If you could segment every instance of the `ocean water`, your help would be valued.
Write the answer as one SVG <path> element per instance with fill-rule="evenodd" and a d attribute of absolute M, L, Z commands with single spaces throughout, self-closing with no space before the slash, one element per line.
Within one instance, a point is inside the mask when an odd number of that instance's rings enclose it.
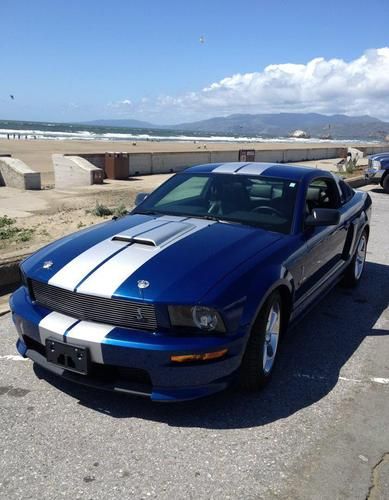
<path fill-rule="evenodd" d="M 95 126 L 79 124 L 40 122 L 14 121 L 0 120 L 0 139 L 7 139 L 8 134 L 12 137 L 14 133 L 24 139 L 27 135 L 28 139 L 51 140 L 114 141 L 159 141 L 200 142 L 282 142 L 298 143 L 339 142 L 339 140 L 326 140 L 317 138 L 301 139 L 286 137 L 273 137 L 222 135 L 209 134 L 202 132 L 195 132 L 161 129 L 146 129 L 117 127 Z M 361 140 L 348 140 L 341 142 L 353 143 Z M 370 140 L 365 142 L 375 143 L 379 141 Z"/>

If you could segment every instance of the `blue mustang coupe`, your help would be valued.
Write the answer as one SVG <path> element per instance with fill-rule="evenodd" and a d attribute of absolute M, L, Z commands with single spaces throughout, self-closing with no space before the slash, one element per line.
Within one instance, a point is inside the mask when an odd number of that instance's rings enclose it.
<path fill-rule="evenodd" d="M 344 182 L 330 173 L 316 169 L 264 163 L 225 163 L 195 166 L 175 175 L 144 199 L 129 215 L 89 228 L 50 244 L 24 261 L 21 266 L 22 286 L 12 295 L 11 306 L 18 335 L 17 346 L 19 353 L 52 372 L 70 380 L 111 390 L 148 396 L 154 401 L 174 401 L 198 398 L 223 389 L 235 379 L 246 390 L 258 390 L 269 380 L 275 364 L 279 343 L 287 327 L 341 279 L 349 286 L 358 284 L 363 271 L 369 234 L 371 199 L 367 193 L 354 191 Z"/>

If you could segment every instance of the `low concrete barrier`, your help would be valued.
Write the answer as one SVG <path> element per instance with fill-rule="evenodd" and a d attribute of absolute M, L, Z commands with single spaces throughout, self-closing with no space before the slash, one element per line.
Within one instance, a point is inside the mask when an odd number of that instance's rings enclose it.
<path fill-rule="evenodd" d="M 24 190 L 41 190 L 41 177 L 39 172 L 35 172 L 20 160 L 7 156 L 0 156 L 0 185 L 3 185 Z"/>
<path fill-rule="evenodd" d="M 239 151 L 237 150 L 235 151 L 211 151 L 210 154 L 210 160 L 208 160 L 212 163 L 219 163 L 232 162 L 239 161 Z"/>
<path fill-rule="evenodd" d="M 129 156 L 129 176 L 141 175 L 145 175 L 152 174 L 152 153 L 130 153 Z"/>
<path fill-rule="evenodd" d="M 239 161 L 239 150 L 210 151 L 204 149 L 193 151 L 173 152 L 134 152 L 128 153 L 128 176 L 177 172 L 194 165 L 205 163 L 218 163 Z M 347 153 L 347 148 L 339 146 L 327 147 L 311 147 L 306 143 L 303 148 L 283 148 L 279 146 L 275 149 L 255 149 L 255 162 L 284 163 L 345 157 Z M 87 162 L 99 169 L 105 169 L 105 153 L 81 153 L 83 154 L 57 155 L 67 159 L 82 158 Z M 383 151 L 388 148 L 384 146 L 366 146 L 359 148 L 365 155 Z M 90 184 L 89 180 L 82 176 L 81 185 L 78 180 L 78 176 L 74 176 L 65 187 Z"/>
<path fill-rule="evenodd" d="M 389 144 L 386 146 L 365 146 L 367 147 L 360 146 L 356 146 L 358 150 L 362 151 L 364 155 L 365 156 L 385 152 L 389 152 Z"/>
<path fill-rule="evenodd" d="M 96 167 L 87 160 L 79 156 L 66 156 L 59 154 L 52 155 L 53 161 L 55 184 L 55 189 L 64 189 L 103 183 L 104 173 L 102 169 Z"/>
<path fill-rule="evenodd" d="M 284 151 L 282 150 L 256 150 L 255 153 L 255 160 L 256 162 L 277 163 L 282 163 L 283 161 L 283 155 Z"/>
<path fill-rule="evenodd" d="M 188 152 L 166 153 L 153 153 L 151 158 L 152 162 L 152 174 L 161 173 L 171 173 L 181 171 L 190 166 L 198 164 L 209 163 L 210 161 L 210 154 L 207 150 L 206 152 Z"/>

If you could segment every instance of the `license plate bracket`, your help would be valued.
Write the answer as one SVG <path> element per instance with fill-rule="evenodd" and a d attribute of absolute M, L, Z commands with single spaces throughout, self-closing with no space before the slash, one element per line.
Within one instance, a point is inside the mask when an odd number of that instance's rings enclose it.
<path fill-rule="evenodd" d="M 89 370 L 90 360 L 89 351 L 86 347 L 73 344 L 70 344 L 58 341 L 51 338 L 47 338 L 45 343 L 46 351 L 46 357 L 47 361 L 63 368 L 79 374 L 87 375 Z"/>

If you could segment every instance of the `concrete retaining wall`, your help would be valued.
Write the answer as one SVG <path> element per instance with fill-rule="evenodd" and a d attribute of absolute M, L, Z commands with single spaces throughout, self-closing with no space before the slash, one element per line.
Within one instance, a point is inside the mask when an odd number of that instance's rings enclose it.
<path fill-rule="evenodd" d="M 102 169 L 104 169 L 105 159 L 105 153 L 92 153 L 90 154 L 86 154 L 68 155 L 65 156 L 78 156 L 82 158 L 83 158 L 96 167 Z"/>
<path fill-rule="evenodd" d="M 31 169 L 22 161 L 8 156 L 0 156 L 0 185 L 3 185 L 24 190 L 41 190 L 41 177 L 39 172 L 36 172 Z"/>
<path fill-rule="evenodd" d="M 209 152 L 180 152 L 176 153 L 152 153 L 152 173 L 162 173 L 177 172 L 194 165 L 210 162 L 210 156 Z"/>
<path fill-rule="evenodd" d="M 205 163 L 218 163 L 239 161 L 239 150 L 211 151 L 202 149 L 197 151 L 187 152 L 166 152 L 144 153 L 132 152 L 128 154 L 128 168 L 129 176 L 176 172 L 180 171 L 190 166 Z M 255 161 L 261 162 L 278 163 L 284 163 L 345 157 L 347 153 L 347 147 L 311 147 L 307 146 L 301 148 L 257 150 L 255 152 Z M 105 153 L 84 153 L 79 155 L 66 155 L 65 158 L 81 157 L 88 162 L 99 169 L 104 169 L 105 157 Z M 365 155 L 383 151 L 389 149 L 384 146 L 367 146 L 359 148 Z M 78 185 L 84 185 L 89 182 L 83 177 L 82 184 L 76 183 L 77 179 L 72 179 L 67 187 Z"/>
<path fill-rule="evenodd" d="M 77 156 L 66 156 L 58 154 L 52 155 L 53 161 L 55 184 L 55 189 L 63 189 L 89 185 L 103 182 L 104 175 L 102 169 L 96 167 L 84 158 Z"/>
<path fill-rule="evenodd" d="M 389 144 L 386 146 L 371 146 L 361 147 L 357 145 L 356 144 L 356 148 L 364 153 L 364 156 L 385 152 L 389 152 Z"/>
<path fill-rule="evenodd" d="M 256 150 L 255 153 L 255 161 L 258 162 L 276 163 L 280 163 L 283 162 L 283 150 Z"/>
<path fill-rule="evenodd" d="M 130 153 L 129 156 L 129 176 L 139 175 L 143 175 L 152 174 L 152 153 Z"/>
<path fill-rule="evenodd" d="M 239 151 L 237 150 L 235 151 L 211 151 L 210 154 L 210 159 L 209 161 L 213 163 L 219 163 L 230 162 L 239 161 Z"/>

